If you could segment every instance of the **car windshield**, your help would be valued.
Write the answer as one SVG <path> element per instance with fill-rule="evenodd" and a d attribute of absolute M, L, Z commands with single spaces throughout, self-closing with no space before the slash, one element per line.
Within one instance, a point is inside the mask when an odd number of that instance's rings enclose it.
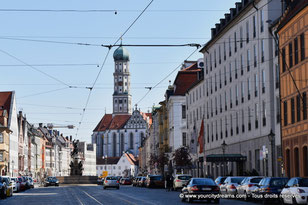
<path fill-rule="evenodd" d="M 231 178 L 231 183 L 235 183 L 240 184 L 243 180 L 245 178 Z"/>
<path fill-rule="evenodd" d="M 263 179 L 261 178 L 253 178 L 249 181 L 252 183 L 258 183 Z"/>
<path fill-rule="evenodd" d="M 214 181 L 211 179 L 193 179 L 192 184 L 201 185 L 216 185 Z"/>
<path fill-rule="evenodd" d="M 110 177 L 106 177 L 106 180 L 117 180 L 117 178 L 112 176 L 108 176 Z"/>
<path fill-rule="evenodd" d="M 178 179 L 183 180 L 190 180 L 191 178 L 191 176 L 178 176 Z"/>
<path fill-rule="evenodd" d="M 299 186 L 302 187 L 308 187 L 308 178 L 303 178 L 299 180 Z"/>
<path fill-rule="evenodd" d="M 288 181 L 288 179 L 284 178 L 280 178 L 276 179 L 272 179 L 270 182 L 270 186 L 279 187 L 281 187 L 285 185 Z"/>
<path fill-rule="evenodd" d="M 157 181 L 162 180 L 162 176 L 151 176 L 150 179 L 153 180 Z"/>

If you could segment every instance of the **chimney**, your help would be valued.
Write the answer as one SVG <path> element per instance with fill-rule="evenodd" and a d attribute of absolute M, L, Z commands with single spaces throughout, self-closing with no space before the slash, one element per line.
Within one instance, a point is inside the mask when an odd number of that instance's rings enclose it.
<path fill-rule="evenodd" d="M 42 128 L 43 127 L 43 123 L 39 123 L 39 127 Z"/>
<path fill-rule="evenodd" d="M 211 28 L 211 38 L 213 38 L 216 34 L 216 28 Z"/>
<path fill-rule="evenodd" d="M 220 19 L 221 28 L 222 27 L 225 25 L 226 20 L 224 19 Z"/>
<path fill-rule="evenodd" d="M 218 22 L 216 25 L 215 23 L 216 30 L 216 32 L 217 34 L 220 30 L 221 26 Z"/>
<path fill-rule="evenodd" d="M 230 11 L 231 19 L 235 17 L 236 15 L 236 9 L 234 8 L 230 8 Z"/>
<path fill-rule="evenodd" d="M 228 23 L 230 19 L 231 15 L 228 13 L 226 13 L 225 16 L 226 23 Z"/>
<path fill-rule="evenodd" d="M 242 2 L 236 2 L 236 12 L 239 13 L 242 8 Z"/>

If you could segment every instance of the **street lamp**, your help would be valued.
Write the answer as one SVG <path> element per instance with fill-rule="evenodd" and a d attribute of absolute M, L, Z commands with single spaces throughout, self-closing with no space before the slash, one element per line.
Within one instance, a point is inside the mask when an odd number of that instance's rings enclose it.
<path fill-rule="evenodd" d="M 271 155 L 272 171 L 272 176 L 274 176 L 275 172 L 275 168 L 274 163 L 275 165 L 274 161 L 275 157 L 274 156 L 275 152 L 274 154 L 274 148 L 275 142 L 274 144 L 275 140 L 275 135 L 272 130 L 271 128 L 269 135 L 268 134 L 268 138 L 271 146 Z"/>
<path fill-rule="evenodd" d="M 223 176 L 227 175 L 226 174 L 226 173 L 225 170 L 226 172 L 225 167 L 226 167 L 225 162 L 225 152 L 227 144 L 225 143 L 225 139 L 221 145 L 223 154 L 223 166 L 224 164 L 223 171 Z"/>

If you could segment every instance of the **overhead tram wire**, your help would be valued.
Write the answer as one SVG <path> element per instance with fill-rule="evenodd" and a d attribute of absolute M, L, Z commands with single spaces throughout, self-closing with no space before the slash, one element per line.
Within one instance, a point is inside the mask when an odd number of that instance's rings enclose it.
<path fill-rule="evenodd" d="M 177 70 L 182 66 L 182 63 L 179 65 L 174 69 L 165 77 L 156 84 L 153 86 L 149 88 L 149 89 L 142 98 L 138 101 L 137 101 L 136 105 L 138 105 L 150 92 L 165 80 L 173 73 Z M 189 59 L 197 50 L 198 52 L 198 48 L 196 48 L 184 61 Z"/>
<path fill-rule="evenodd" d="M 76 139 L 78 136 L 78 132 L 80 128 L 82 122 L 90 99 L 93 88 L 94 88 L 97 81 L 103 68 L 108 57 L 111 49 L 111 47 L 108 47 L 108 51 L 105 57 L 102 65 L 93 83 L 91 88 L 89 88 L 89 94 L 87 98 L 85 106 L 83 110 L 81 119 L 78 126 L 76 133 Z M 130 29 L 142 15 L 153 2 L 155 0 L 151 0 L 149 3 L 136 18 L 125 31 L 115 42 L 113 45 L 114 47 L 122 38 Z"/>

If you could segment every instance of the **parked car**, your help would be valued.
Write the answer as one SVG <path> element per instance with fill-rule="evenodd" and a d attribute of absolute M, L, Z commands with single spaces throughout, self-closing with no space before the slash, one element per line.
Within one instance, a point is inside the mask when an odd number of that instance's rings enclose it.
<path fill-rule="evenodd" d="M 21 176 L 23 179 L 25 183 L 25 189 L 29 189 L 31 187 L 29 179 L 27 176 Z"/>
<path fill-rule="evenodd" d="M 243 180 L 246 177 L 231 176 L 233 177 L 227 177 L 224 182 L 220 187 L 220 192 L 223 194 L 233 194 L 233 195 L 237 194 L 237 189 L 236 189 Z"/>
<path fill-rule="evenodd" d="M 141 177 L 142 176 L 138 176 L 134 178 L 133 181 L 133 186 L 137 186 L 138 182 L 138 181 Z"/>
<path fill-rule="evenodd" d="M 266 177 L 261 180 L 257 186 L 259 187 L 255 190 L 256 197 L 253 198 L 260 199 L 262 196 L 262 202 L 264 203 L 278 201 L 279 199 L 280 194 L 282 190 L 287 183 L 289 179 L 288 178 L 272 177 Z M 264 197 L 265 196 L 271 196 L 275 197 L 276 196 L 278 198 L 274 198 Z"/>
<path fill-rule="evenodd" d="M 283 203 L 288 204 L 304 204 L 308 203 L 308 178 L 294 177 L 296 178 L 291 178 L 287 183 L 281 192 L 281 199 Z"/>
<path fill-rule="evenodd" d="M 132 184 L 132 180 L 129 178 L 124 178 L 123 182 L 121 183 L 124 185 L 131 185 Z"/>
<path fill-rule="evenodd" d="M 104 180 L 104 178 L 98 178 L 97 181 L 97 185 L 102 185 Z"/>
<path fill-rule="evenodd" d="M 26 182 L 24 178 L 20 176 L 18 177 L 17 178 L 20 185 L 20 190 L 26 190 Z"/>
<path fill-rule="evenodd" d="M 108 187 L 113 187 L 118 189 L 120 188 L 118 178 L 114 176 L 107 176 L 104 181 L 104 185 L 103 189 L 110 188 Z"/>
<path fill-rule="evenodd" d="M 59 186 L 59 182 L 57 178 L 55 177 L 47 177 L 44 182 L 44 187 L 53 186 Z"/>
<path fill-rule="evenodd" d="M 11 177 L 11 179 L 14 193 L 15 192 L 19 192 L 20 190 L 20 183 L 17 178 L 18 177 Z"/>
<path fill-rule="evenodd" d="M 183 201 L 188 200 L 186 201 L 191 202 L 196 199 L 189 196 L 198 196 L 199 195 L 204 197 L 206 195 L 212 195 L 214 197 L 213 198 L 201 198 L 204 200 L 211 201 L 209 200 L 214 200 L 214 203 L 219 203 L 220 199 L 218 198 L 214 198 L 215 197 L 214 196 L 219 194 L 219 186 L 215 183 L 213 179 L 209 178 L 191 178 L 186 187 L 185 185 L 181 192 L 182 194 L 180 195 L 182 200 Z"/>
<path fill-rule="evenodd" d="M 34 188 L 34 182 L 32 178 L 33 177 L 28 177 L 29 185 L 30 183 L 30 188 Z"/>
<path fill-rule="evenodd" d="M 245 195 L 245 198 L 243 199 L 247 200 L 251 199 L 252 195 L 252 191 L 255 190 L 256 187 L 259 183 L 264 177 L 260 176 L 255 176 L 251 177 L 246 177 L 237 188 L 237 193 Z"/>
<path fill-rule="evenodd" d="M 6 194 L 8 197 L 13 196 L 13 188 L 11 180 L 12 179 L 8 176 L 2 176 L 2 177 L 5 182 L 7 187 L 7 191 Z"/>
<path fill-rule="evenodd" d="M 146 178 L 147 177 L 140 177 L 140 179 L 138 181 L 138 186 L 140 187 L 144 187 L 145 186 Z"/>
<path fill-rule="evenodd" d="M 187 185 L 187 184 L 192 177 L 193 176 L 189 175 L 182 174 L 180 175 L 176 175 L 173 182 L 173 189 L 178 190 L 176 189 L 181 189 L 185 186 L 183 185 Z"/>
<path fill-rule="evenodd" d="M 215 183 L 220 187 L 224 182 L 227 177 L 224 177 L 220 176 L 215 179 Z"/>
<path fill-rule="evenodd" d="M 165 183 L 164 179 L 162 175 L 148 175 L 146 181 L 146 186 L 147 188 L 151 188 L 155 187 L 164 188 L 165 184 Z"/>
<path fill-rule="evenodd" d="M 0 195 L 1 199 L 5 199 L 7 196 L 6 192 L 7 194 L 7 187 L 6 183 L 3 178 L 4 177 L 0 176 Z"/>

